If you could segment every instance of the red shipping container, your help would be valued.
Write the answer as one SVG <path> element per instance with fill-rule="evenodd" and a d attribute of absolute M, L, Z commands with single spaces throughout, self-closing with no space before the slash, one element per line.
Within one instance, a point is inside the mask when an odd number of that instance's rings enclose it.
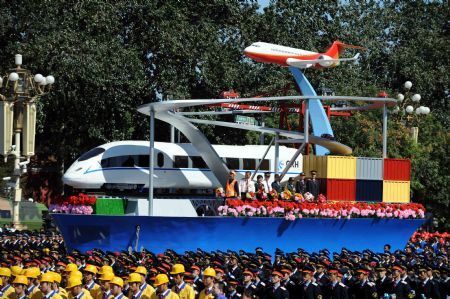
<path fill-rule="evenodd" d="M 356 180 L 348 179 L 327 179 L 320 182 L 326 186 L 321 186 L 325 196 L 326 196 L 327 200 L 334 201 L 356 201 Z"/>
<path fill-rule="evenodd" d="M 411 171 L 411 161 L 406 159 L 384 159 L 384 180 L 406 181 L 410 181 Z"/>

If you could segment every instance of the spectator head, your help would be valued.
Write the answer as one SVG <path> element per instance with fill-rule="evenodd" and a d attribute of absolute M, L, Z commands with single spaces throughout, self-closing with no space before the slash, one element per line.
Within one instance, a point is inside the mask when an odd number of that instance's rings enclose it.
<path fill-rule="evenodd" d="M 265 172 L 264 176 L 267 181 L 269 179 L 271 175 L 270 172 Z"/>
<path fill-rule="evenodd" d="M 288 180 L 289 183 L 293 183 L 294 182 L 294 178 L 293 177 L 289 177 Z"/>
<path fill-rule="evenodd" d="M 223 294 L 224 292 L 224 283 L 222 282 L 215 282 L 213 287 L 213 291 L 212 289 L 214 295 L 216 295 Z"/>
<path fill-rule="evenodd" d="M 317 176 L 317 171 L 315 170 L 311 170 L 310 173 L 311 173 L 311 177 L 313 177 L 313 178 Z"/>
<path fill-rule="evenodd" d="M 279 174 L 275 174 L 274 177 L 275 181 L 279 181 L 280 179 L 280 175 Z"/>
<path fill-rule="evenodd" d="M 263 176 L 262 175 L 258 175 L 257 178 L 258 183 L 259 182 L 263 180 Z"/>
<path fill-rule="evenodd" d="M 306 176 L 304 172 L 301 172 L 300 174 L 300 178 L 303 179 L 306 177 Z"/>
<path fill-rule="evenodd" d="M 236 174 L 236 171 L 234 170 L 230 170 L 229 175 L 230 178 L 234 178 Z"/>
<path fill-rule="evenodd" d="M 390 252 L 391 248 L 390 244 L 385 244 L 384 247 L 384 252 Z"/>
<path fill-rule="evenodd" d="M 248 179 L 251 177 L 251 172 L 250 171 L 246 171 L 245 174 L 245 178 Z"/>

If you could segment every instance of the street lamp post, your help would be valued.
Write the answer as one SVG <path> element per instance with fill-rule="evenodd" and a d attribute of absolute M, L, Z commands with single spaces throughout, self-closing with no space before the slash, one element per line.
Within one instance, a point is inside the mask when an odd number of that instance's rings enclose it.
<path fill-rule="evenodd" d="M 46 77 L 40 74 L 32 75 L 30 71 L 22 67 L 22 55 L 16 53 L 15 58 L 15 63 L 16 67 L 9 70 L 6 75 L 0 78 L 0 114 L 2 118 L 0 125 L 0 154 L 4 156 L 6 161 L 8 154 L 14 155 L 14 170 L 12 179 L 14 182 L 13 213 L 13 225 L 17 228 L 21 227 L 19 219 L 19 205 L 22 195 L 22 190 L 20 187 L 20 181 L 22 170 L 28 164 L 30 157 L 34 155 L 36 118 L 36 101 L 42 96 L 48 93 L 55 81 L 54 77 L 50 75 Z M 26 160 L 21 162 L 22 158 Z"/>
<path fill-rule="evenodd" d="M 416 144 L 418 141 L 418 135 L 419 129 L 418 124 L 420 115 L 428 115 L 431 111 L 429 107 L 423 106 L 420 105 L 421 98 L 421 94 L 413 94 L 411 91 L 412 86 L 412 82 L 406 81 L 404 84 L 405 94 L 399 93 L 397 97 L 398 101 L 398 105 L 394 108 L 393 113 L 398 115 L 397 119 L 401 121 L 405 126 L 409 128 L 411 137 Z"/>

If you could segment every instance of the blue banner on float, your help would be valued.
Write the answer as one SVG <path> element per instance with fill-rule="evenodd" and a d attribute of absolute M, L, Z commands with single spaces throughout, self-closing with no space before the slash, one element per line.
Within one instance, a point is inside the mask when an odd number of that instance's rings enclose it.
<path fill-rule="evenodd" d="M 316 218 L 298 219 L 291 221 L 280 218 L 267 218 L 195 217 L 106 216 L 98 215 L 82 215 L 52 214 L 64 238 L 68 250 L 77 249 L 84 252 L 96 248 L 113 251 L 125 250 L 131 245 L 134 249 L 138 238 L 138 248 L 143 247 L 155 253 L 163 252 L 167 249 L 171 249 L 181 253 L 188 250 L 195 250 L 199 248 L 206 251 L 221 250 L 243 250 L 253 252 L 258 245 L 268 252 L 274 252 L 277 247 L 289 252 L 302 248 L 309 252 L 313 252 L 325 248 L 331 251 L 339 251 L 344 247 L 350 250 L 358 250 L 369 249 L 375 252 L 382 252 L 384 244 L 390 244 L 392 250 L 403 249 L 412 234 L 426 220 L 422 219 L 415 220 L 358 218 L 352 219 L 320 219 Z"/>

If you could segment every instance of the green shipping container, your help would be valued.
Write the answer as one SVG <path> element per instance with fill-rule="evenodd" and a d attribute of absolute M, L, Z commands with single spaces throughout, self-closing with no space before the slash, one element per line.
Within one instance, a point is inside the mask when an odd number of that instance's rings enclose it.
<path fill-rule="evenodd" d="M 98 215 L 123 215 L 125 214 L 125 210 L 126 204 L 125 200 L 120 198 L 97 198 L 95 205 L 95 213 Z"/>

